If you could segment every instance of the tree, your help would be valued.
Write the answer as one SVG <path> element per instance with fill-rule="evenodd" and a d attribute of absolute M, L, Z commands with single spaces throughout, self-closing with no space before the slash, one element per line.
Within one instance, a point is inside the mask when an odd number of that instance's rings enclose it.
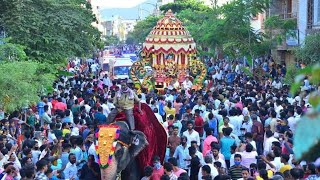
<path fill-rule="evenodd" d="M 10 61 L 25 60 L 27 59 L 27 55 L 26 54 L 24 51 L 25 47 L 21 45 L 17 44 L 10 43 L 10 38 L 6 38 L 8 39 L 4 39 L 3 44 L 0 44 L 0 61 Z"/>
<path fill-rule="evenodd" d="M 30 59 L 41 61 L 47 61 L 55 63 L 64 62 L 68 57 L 75 56 L 81 57 L 92 54 L 92 50 L 100 44 L 100 34 L 98 30 L 91 25 L 95 22 L 95 18 L 92 12 L 90 4 L 85 0 L 27 0 L 23 1 L 17 0 L 0 0 L 0 22 L 4 27 L 7 33 L 12 39 L 12 43 L 20 44 L 26 47 L 25 52 Z"/>
<path fill-rule="evenodd" d="M 272 17 L 268 17 L 264 23 L 266 31 L 266 39 L 270 40 L 273 42 L 277 42 L 271 44 L 270 48 L 274 48 L 277 45 L 282 44 L 282 43 L 286 38 L 288 34 L 292 36 L 296 35 L 291 32 L 295 32 L 291 30 L 295 30 L 297 26 L 297 24 L 296 20 L 290 19 L 282 19 L 278 16 L 270 16 Z"/>
<path fill-rule="evenodd" d="M 118 45 L 120 42 L 119 38 L 116 36 L 112 35 L 110 36 L 106 36 L 105 41 L 105 45 L 107 46 L 114 45 Z"/>
<path fill-rule="evenodd" d="M 295 50 L 295 54 L 298 60 L 307 65 L 311 65 L 317 62 L 319 62 L 320 58 L 320 34 L 313 34 L 315 35 L 310 35 L 305 38 L 305 40 L 304 45 Z"/>
<path fill-rule="evenodd" d="M 194 0 L 178 0 L 174 3 L 170 3 L 162 6 L 159 8 L 164 12 L 171 9 L 184 24 L 197 43 L 198 50 L 201 54 L 199 55 L 220 55 L 225 54 L 232 57 L 241 56 L 257 56 L 269 52 L 269 47 L 270 41 L 264 42 L 264 37 L 262 33 L 258 33 L 253 30 L 250 24 L 251 18 L 259 13 L 261 13 L 269 7 L 269 0 L 235 0 L 220 7 L 215 5 L 211 8 L 203 4 L 202 2 Z M 135 36 L 139 34 L 133 35 L 131 34 L 129 41 L 132 43 Z"/>
<path fill-rule="evenodd" d="M 136 44 L 143 43 L 148 35 L 152 29 L 156 24 L 159 19 L 163 17 L 157 16 L 149 16 L 145 19 L 140 21 L 139 20 L 135 26 L 133 31 L 128 34 L 127 41 L 130 44 Z"/>
<path fill-rule="evenodd" d="M 47 87 L 52 86 L 52 83 L 55 77 L 53 74 L 44 71 L 45 65 L 41 63 L 32 61 L 18 61 L 12 62 L 2 61 L 0 64 L 0 90 L 0 106 L 3 107 L 6 112 L 11 112 L 15 110 L 26 106 L 32 103 L 38 102 L 40 93 L 44 91 Z"/>
<path fill-rule="evenodd" d="M 259 46 L 262 39 L 262 34 L 254 31 L 250 24 L 251 18 L 257 15 L 267 9 L 269 4 L 269 0 L 236 0 L 222 6 L 222 15 L 223 23 L 221 29 L 225 33 L 223 37 L 227 40 L 223 44 L 223 49 L 228 55 L 233 56 L 238 56 L 236 55 L 245 56 L 253 56 L 252 47 Z"/>
<path fill-rule="evenodd" d="M 173 3 L 169 3 L 161 6 L 160 9 L 161 11 L 165 13 L 166 12 L 170 9 L 175 13 L 179 13 L 184 10 L 189 9 L 191 9 L 195 11 L 207 11 L 211 9 L 202 2 L 203 1 L 191 0 L 180 0 Z"/>

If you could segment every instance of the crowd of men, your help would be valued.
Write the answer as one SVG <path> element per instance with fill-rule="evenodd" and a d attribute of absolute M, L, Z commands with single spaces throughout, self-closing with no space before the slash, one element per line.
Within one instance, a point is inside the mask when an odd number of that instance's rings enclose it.
<path fill-rule="evenodd" d="M 300 118 L 312 108 L 308 102 L 309 94 L 314 88 L 306 78 L 301 88 L 302 94 L 294 95 L 289 93 L 290 86 L 282 83 L 286 73 L 285 64 L 278 65 L 269 56 L 255 60 L 255 67 L 264 69 L 265 75 L 259 78 L 250 77 L 243 73 L 241 69 L 245 64 L 239 61 L 215 60 L 207 60 L 208 73 L 204 87 L 200 90 L 194 90 L 191 82 L 187 80 L 178 87 L 165 89 L 165 95 L 161 94 L 157 91 L 137 93 L 124 83 L 120 86 L 110 80 L 107 75 L 91 76 L 89 71 L 75 73 L 75 77 L 62 77 L 53 83 L 54 92 L 42 97 L 40 103 L 21 112 L 17 111 L 1 120 L 0 153 L 0 180 L 25 179 L 47 180 L 66 179 L 74 180 L 83 179 L 100 179 L 100 170 L 97 160 L 94 142 L 98 124 L 108 123 L 115 115 L 118 107 L 114 104 L 113 99 L 122 88 L 130 92 L 133 98 L 140 103 L 148 104 L 159 121 L 167 131 L 168 137 L 167 152 L 163 163 L 157 155 L 153 159 L 153 164 L 144 168 L 144 175 L 143 180 L 178 180 L 249 179 L 320 179 L 320 163 L 314 162 L 299 161 L 295 159 L 293 150 L 293 136 Z M 134 120 L 130 119 L 128 123 L 134 130 Z"/>

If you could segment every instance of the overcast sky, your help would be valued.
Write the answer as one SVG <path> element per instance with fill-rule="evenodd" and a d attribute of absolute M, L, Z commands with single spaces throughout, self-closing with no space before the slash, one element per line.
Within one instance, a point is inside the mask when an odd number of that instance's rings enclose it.
<path fill-rule="evenodd" d="M 101 9 L 118 8 L 131 8 L 136 6 L 148 0 L 94 0 Z"/>

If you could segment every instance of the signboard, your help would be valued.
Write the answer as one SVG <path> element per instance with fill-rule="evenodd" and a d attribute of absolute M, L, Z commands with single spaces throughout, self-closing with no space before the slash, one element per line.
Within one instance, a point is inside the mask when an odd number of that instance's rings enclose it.
<path fill-rule="evenodd" d="M 291 30 L 291 31 L 287 33 L 286 38 L 286 45 L 289 46 L 299 46 L 299 31 L 297 30 Z"/>

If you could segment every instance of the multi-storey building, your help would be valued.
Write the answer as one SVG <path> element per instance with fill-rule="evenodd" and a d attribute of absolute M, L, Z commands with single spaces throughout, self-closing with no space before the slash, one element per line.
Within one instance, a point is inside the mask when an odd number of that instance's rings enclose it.
<path fill-rule="evenodd" d="M 320 33 L 320 0 L 300 0 L 298 6 L 298 22 L 299 36 L 299 40 L 302 44 L 304 41 L 305 37 L 311 34 Z"/>
<path fill-rule="evenodd" d="M 122 41 L 126 40 L 127 36 L 129 32 L 133 31 L 135 24 L 136 26 L 137 20 L 123 19 L 119 16 L 113 16 L 113 18 L 109 20 L 107 20 L 102 23 L 103 25 L 103 34 L 106 36 L 116 36 Z"/>
<path fill-rule="evenodd" d="M 292 20 L 297 22 L 298 17 L 299 7 L 298 9 L 299 0 L 272 0 L 270 4 L 270 8 L 266 11 L 266 17 L 274 16 L 278 16 L 283 20 Z M 279 61 L 290 62 L 294 61 L 293 49 L 300 44 L 298 36 L 300 35 L 298 33 L 299 31 L 297 27 L 291 34 L 294 34 L 294 36 L 290 36 L 288 35 L 282 40 L 281 44 L 277 44 L 275 49 L 272 50 L 272 54 L 275 59 L 275 60 Z M 280 29 L 271 29 L 272 33 L 275 37 L 276 34 L 283 33 Z"/>
<path fill-rule="evenodd" d="M 98 29 L 102 34 L 104 30 L 104 28 L 102 24 L 102 20 L 103 22 L 101 15 L 99 11 L 100 11 L 100 8 L 98 0 L 88 0 L 88 1 L 91 5 L 93 13 L 94 14 L 96 18 L 96 22 L 93 22 L 92 25 Z"/>

